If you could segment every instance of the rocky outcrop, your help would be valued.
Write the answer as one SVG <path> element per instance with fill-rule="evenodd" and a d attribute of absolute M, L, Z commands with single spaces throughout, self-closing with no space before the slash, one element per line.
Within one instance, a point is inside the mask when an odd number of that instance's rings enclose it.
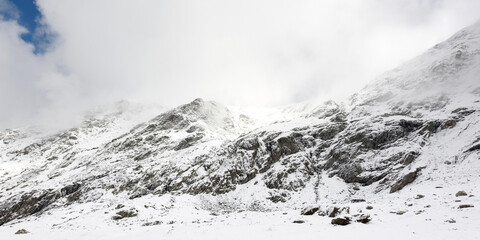
<path fill-rule="evenodd" d="M 66 186 L 59 190 L 34 190 L 28 193 L 24 194 L 18 199 L 9 201 L 9 203 L 6 203 L 0 206 L 0 226 L 14 219 L 22 218 L 34 214 L 39 213 L 45 209 L 60 198 L 71 194 L 76 192 L 80 188 L 80 184 L 76 183 Z"/>
<path fill-rule="evenodd" d="M 121 219 L 134 217 L 138 215 L 138 211 L 134 209 L 130 209 L 132 210 L 122 210 L 117 212 L 115 216 L 112 217 L 113 220 L 119 220 Z"/>
<path fill-rule="evenodd" d="M 392 185 L 390 189 L 390 193 L 393 193 L 398 191 L 402 189 L 407 185 L 413 182 L 417 177 L 421 170 L 421 168 L 418 168 L 414 171 L 410 172 L 404 176 L 402 177 L 396 182 Z"/>
<path fill-rule="evenodd" d="M 33 191 L 28 193 L 21 196 L 19 200 L 13 201 L 13 203 L 2 206 L 0 210 L 0 226 L 14 219 L 25 217 L 33 214 L 38 213 L 43 210 L 63 195 L 57 191 L 47 190 L 37 191 Z"/>
<path fill-rule="evenodd" d="M 301 212 L 301 215 L 307 215 L 307 216 L 315 214 L 319 209 L 319 207 L 306 207 L 308 208 L 304 208 Z"/>

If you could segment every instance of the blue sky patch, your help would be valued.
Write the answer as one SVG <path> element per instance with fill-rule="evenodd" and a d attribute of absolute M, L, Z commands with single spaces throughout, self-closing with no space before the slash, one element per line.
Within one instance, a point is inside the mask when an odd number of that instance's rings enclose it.
<path fill-rule="evenodd" d="M 26 28 L 28 32 L 21 35 L 22 40 L 35 46 L 34 53 L 36 54 L 40 54 L 44 53 L 49 45 L 52 41 L 52 34 L 48 32 L 44 25 L 41 22 L 42 15 L 37 6 L 34 0 L 0 0 L 0 14 L 4 20 L 17 20 L 18 24 Z"/>

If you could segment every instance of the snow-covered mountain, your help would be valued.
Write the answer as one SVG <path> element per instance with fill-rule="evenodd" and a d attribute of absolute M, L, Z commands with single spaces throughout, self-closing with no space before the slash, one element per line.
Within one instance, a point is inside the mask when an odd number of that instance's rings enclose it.
<path fill-rule="evenodd" d="M 295 106 L 269 112 L 264 115 L 279 117 L 267 120 L 237 108 L 199 99 L 172 109 L 164 109 L 147 121 L 144 108 L 124 102 L 113 107 L 92 112 L 80 126 L 53 134 L 46 134 L 31 128 L 1 131 L 0 136 L 0 209 L 0 235 L 11 236 L 9 225 L 16 230 L 21 226 L 33 232 L 51 228 L 66 231 L 76 228 L 97 229 L 116 225 L 134 227 L 160 225 L 155 231 L 165 231 L 161 226 L 178 224 L 181 229 L 188 226 L 224 222 L 238 223 L 241 218 L 256 219 L 263 224 L 268 221 L 293 222 L 330 223 L 332 217 L 337 224 L 353 220 L 364 223 L 372 220 L 371 225 L 379 224 L 386 229 L 393 229 L 399 222 L 403 228 L 413 222 L 420 233 L 425 229 L 425 218 L 433 222 L 433 228 L 443 228 L 436 239 L 451 237 L 448 225 L 456 222 L 463 223 L 454 227 L 468 239 L 480 236 L 477 226 L 480 222 L 479 202 L 480 166 L 480 22 L 463 30 L 414 59 L 380 76 L 345 103 L 326 102 L 316 107 Z M 404 238 L 410 230 L 397 236 Z M 180 231 L 178 237 L 189 238 Z M 330 228 L 321 231 L 334 231 Z"/>

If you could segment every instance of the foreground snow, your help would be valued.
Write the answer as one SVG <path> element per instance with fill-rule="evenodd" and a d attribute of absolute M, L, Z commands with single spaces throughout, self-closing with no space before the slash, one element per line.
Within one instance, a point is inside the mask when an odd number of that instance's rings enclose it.
<path fill-rule="evenodd" d="M 293 207 L 272 205 L 272 209 L 247 209 L 253 205 L 242 204 L 241 196 L 248 195 L 254 186 L 244 186 L 235 193 L 230 193 L 221 200 L 210 195 L 191 196 L 187 195 L 168 195 L 157 196 L 149 195 L 129 201 L 127 206 L 121 206 L 121 209 L 136 209 L 138 216 L 116 220 L 111 219 L 120 209 L 114 197 L 82 205 L 76 204 L 54 209 L 40 216 L 32 216 L 12 222 L 0 227 L 0 239 L 46 239 L 50 240 L 61 239 L 155 239 L 305 239 L 345 239 L 349 238 L 360 239 L 480 239 L 480 199 L 478 195 L 480 188 L 478 184 L 480 177 L 480 163 L 478 155 L 471 155 L 462 162 L 452 166 L 446 164 L 433 166 L 431 174 L 420 176 L 419 183 L 411 185 L 398 193 L 390 194 L 377 194 L 359 193 L 359 197 L 364 197 L 366 202 L 353 203 L 344 201 L 342 182 L 334 177 L 325 179 L 331 189 L 323 189 L 321 194 L 330 194 L 329 201 L 333 201 L 337 206 L 350 208 L 350 216 L 360 213 L 369 214 L 373 220 L 367 224 L 354 222 L 346 226 L 335 226 L 330 223 L 332 218 L 316 214 L 309 216 L 301 215 L 302 207 Z M 312 193 L 304 191 L 297 196 L 305 201 L 303 207 L 312 206 Z M 14 235 L 20 229 L 27 229 L 28 234 Z M 455 196 L 459 190 L 465 191 L 468 196 Z M 459 209 L 462 204 L 474 205 L 474 207 Z M 305 223 L 293 223 L 300 219 Z M 316 206 L 327 207 L 327 203 Z M 366 206 L 373 206 L 369 211 Z"/>
<path fill-rule="evenodd" d="M 330 218 L 315 216 L 300 216 L 296 211 L 284 212 L 258 213 L 252 212 L 234 213 L 216 217 L 194 212 L 183 212 L 179 214 L 197 218 L 199 222 L 194 221 L 168 222 L 161 225 L 151 226 L 104 226 L 102 216 L 90 216 L 76 221 L 85 221 L 89 226 L 85 227 L 75 224 L 78 228 L 74 229 L 69 228 L 65 229 L 54 227 L 46 226 L 46 219 L 40 223 L 35 221 L 19 224 L 12 227 L 5 226 L 0 229 L 0 239 L 59 239 L 113 239 L 117 240 L 126 239 L 245 239 L 327 239 L 331 238 L 340 239 L 352 238 L 357 239 L 457 239 L 479 239 L 480 212 L 476 210 L 439 209 L 440 211 L 432 207 L 430 211 L 419 215 L 410 212 L 401 216 L 376 210 L 372 210 L 375 220 L 368 224 L 355 223 L 347 226 L 334 226 L 330 224 Z M 22 235 L 13 235 L 20 228 L 24 228 L 32 233 Z M 291 223 L 297 219 L 305 220 L 303 224 Z M 163 219 L 176 219 L 181 216 L 168 216 Z M 455 219 L 456 223 L 449 223 L 444 220 Z"/>

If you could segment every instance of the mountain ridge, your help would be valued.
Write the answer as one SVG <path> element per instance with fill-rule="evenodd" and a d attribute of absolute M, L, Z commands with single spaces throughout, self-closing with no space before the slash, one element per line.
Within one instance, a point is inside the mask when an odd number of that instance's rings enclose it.
<path fill-rule="evenodd" d="M 48 212 L 71 211 L 78 215 L 82 206 L 98 205 L 92 212 L 108 209 L 113 212 L 120 205 L 129 205 L 138 209 L 141 203 L 150 199 L 186 199 L 182 206 L 194 207 L 199 211 L 230 213 L 244 210 L 265 212 L 298 209 L 314 206 L 328 212 L 335 206 L 345 207 L 355 201 L 390 199 L 392 195 L 404 196 L 405 189 L 437 184 L 442 179 L 453 187 L 464 186 L 472 192 L 479 189 L 460 180 L 443 178 L 462 174 L 478 182 L 474 171 L 480 169 L 478 162 L 480 129 L 480 22 L 462 30 L 447 40 L 400 67 L 382 75 L 351 98 L 351 104 L 330 101 L 305 111 L 289 108 L 280 113 L 290 112 L 293 116 L 261 124 L 255 123 L 255 118 L 215 102 L 199 99 L 161 113 L 137 124 L 121 120 L 129 111 L 116 112 L 103 118 L 92 115 L 82 126 L 44 137 L 16 130 L 8 130 L 0 133 L 0 225 L 16 224 L 33 217 L 40 219 Z M 137 218 L 144 225 L 152 218 L 152 214 L 167 214 L 172 207 L 162 207 Z"/>

